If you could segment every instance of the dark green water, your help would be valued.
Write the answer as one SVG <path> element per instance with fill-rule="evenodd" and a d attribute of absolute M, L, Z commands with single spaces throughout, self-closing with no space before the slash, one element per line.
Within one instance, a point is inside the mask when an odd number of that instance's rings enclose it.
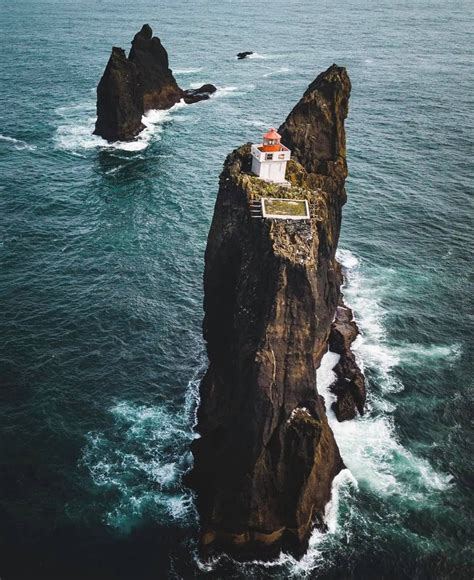
<path fill-rule="evenodd" d="M 265 3 L 198 0 L 194 2 L 0 0 L 0 578 L 23 579 L 260 578 L 472 578 L 472 332 L 472 187 L 473 83 L 472 68 L 473 10 L 471 2 L 347 2 L 343 4 L 305 0 Z M 277 563 L 238 565 L 224 558 L 207 566 L 195 558 L 196 519 L 191 496 L 179 481 L 188 464 L 197 382 L 206 362 L 201 336 L 203 255 L 222 163 L 234 146 L 258 139 L 263 129 L 281 122 L 315 76 L 334 62 L 347 66 L 354 86 L 347 125 L 350 174 L 340 256 L 348 271 L 345 292 L 363 332 L 355 349 L 369 381 L 369 412 L 362 420 L 332 425 L 348 469 L 337 480 L 327 516 L 330 532 L 314 535 L 308 553 L 300 563 L 284 555 Z M 210 101 L 151 115 L 148 133 L 133 145 L 108 147 L 92 134 L 96 87 L 112 45 L 128 48 L 132 34 L 148 21 L 169 50 L 171 65 L 182 87 L 213 81 L 220 89 Z M 319 373 L 320 391 L 326 394 L 334 357 L 328 354 Z M 239 63 L 233 55 L 242 50 L 255 50 L 256 57 Z"/>

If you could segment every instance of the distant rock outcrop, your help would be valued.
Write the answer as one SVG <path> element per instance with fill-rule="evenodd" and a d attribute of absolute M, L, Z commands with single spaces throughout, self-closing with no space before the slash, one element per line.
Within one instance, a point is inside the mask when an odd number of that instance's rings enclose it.
<path fill-rule="evenodd" d="M 340 297 L 341 274 L 335 255 L 340 231 L 342 207 L 346 200 L 344 184 L 347 173 L 344 125 L 351 87 L 346 69 L 333 65 L 311 84 L 279 130 L 283 143 L 294 151 L 285 176 L 292 185 L 287 188 L 265 182 L 250 174 L 250 145 L 244 145 L 229 155 L 225 162 L 205 254 L 204 297 L 204 331 L 210 365 L 201 383 L 197 430 L 200 435 L 192 444 L 195 465 L 185 480 L 195 491 L 201 527 L 200 548 L 204 556 L 223 550 L 241 558 L 273 558 L 282 548 L 302 554 L 314 524 L 324 529 L 324 513 L 334 478 L 344 465 L 326 415 L 324 401 L 317 391 L 316 371 L 328 346 L 328 339 Z M 250 210 L 266 196 L 308 200 L 312 218 L 304 221 L 254 219 Z"/>
<path fill-rule="evenodd" d="M 191 104 L 203 100 L 209 99 L 210 97 L 217 89 L 214 85 L 210 84 L 206 84 L 197 89 L 188 89 L 183 92 L 183 98 L 186 103 Z"/>
<path fill-rule="evenodd" d="M 237 54 L 237 59 L 244 59 L 253 54 L 253 51 L 244 51 L 246 52 L 241 52 Z"/>
<path fill-rule="evenodd" d="M 142 115 L 150 109 L 168 109 L 183 99 L 188 104 L 207 99 L 217 89 L 211 84 L 204 85 L 199 89 L 185 91 L 179 87 L 169 66 L 168 55 L 159 38 L 154 37 L 150 26 L 146 23 L 133 39 L 128 59 L 123 49 L 114 47 L 108 63 L 97 89 L 97 119 L 94 133 L 110 141 L 134 139 L 144 127 L 141 121 Z"/>

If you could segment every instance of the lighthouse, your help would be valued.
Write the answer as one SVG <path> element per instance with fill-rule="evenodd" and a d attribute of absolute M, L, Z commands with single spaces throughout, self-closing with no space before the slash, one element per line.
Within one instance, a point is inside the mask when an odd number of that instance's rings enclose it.
<path fill-rule="evenodd" d="M 291 156 L 291 151 L 281 143 L 281 135 L 272 127 L 268 132 L 263 135 L 263 141 L 259 144 L 252 144 L 251 148 L 252 162 L 251 171 L 260 178 L 271 183 L 288 184 L 285 179 L 286 167 L 287 163 Z"/>

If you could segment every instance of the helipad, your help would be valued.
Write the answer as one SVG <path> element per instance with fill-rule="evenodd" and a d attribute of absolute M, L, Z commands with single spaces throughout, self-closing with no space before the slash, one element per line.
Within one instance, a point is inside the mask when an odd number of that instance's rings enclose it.
<path fill-rule="evenodd" d="M 308 201 L 303 199 L 297 200 L 293 199 L 261 198 L 262 216 L 268 219 L 281 219 L 304 220 L 310 219 L 310 215 Z"/>

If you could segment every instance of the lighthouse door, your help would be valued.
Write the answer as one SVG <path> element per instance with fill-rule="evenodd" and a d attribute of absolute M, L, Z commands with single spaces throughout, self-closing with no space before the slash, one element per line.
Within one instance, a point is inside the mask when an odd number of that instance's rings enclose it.
<path fill-rule="evenodd" d="M 270 177 L 271 164 L 269 163 L 262 163 L 260 177 L 264 179 L 269 179 Z"/>

